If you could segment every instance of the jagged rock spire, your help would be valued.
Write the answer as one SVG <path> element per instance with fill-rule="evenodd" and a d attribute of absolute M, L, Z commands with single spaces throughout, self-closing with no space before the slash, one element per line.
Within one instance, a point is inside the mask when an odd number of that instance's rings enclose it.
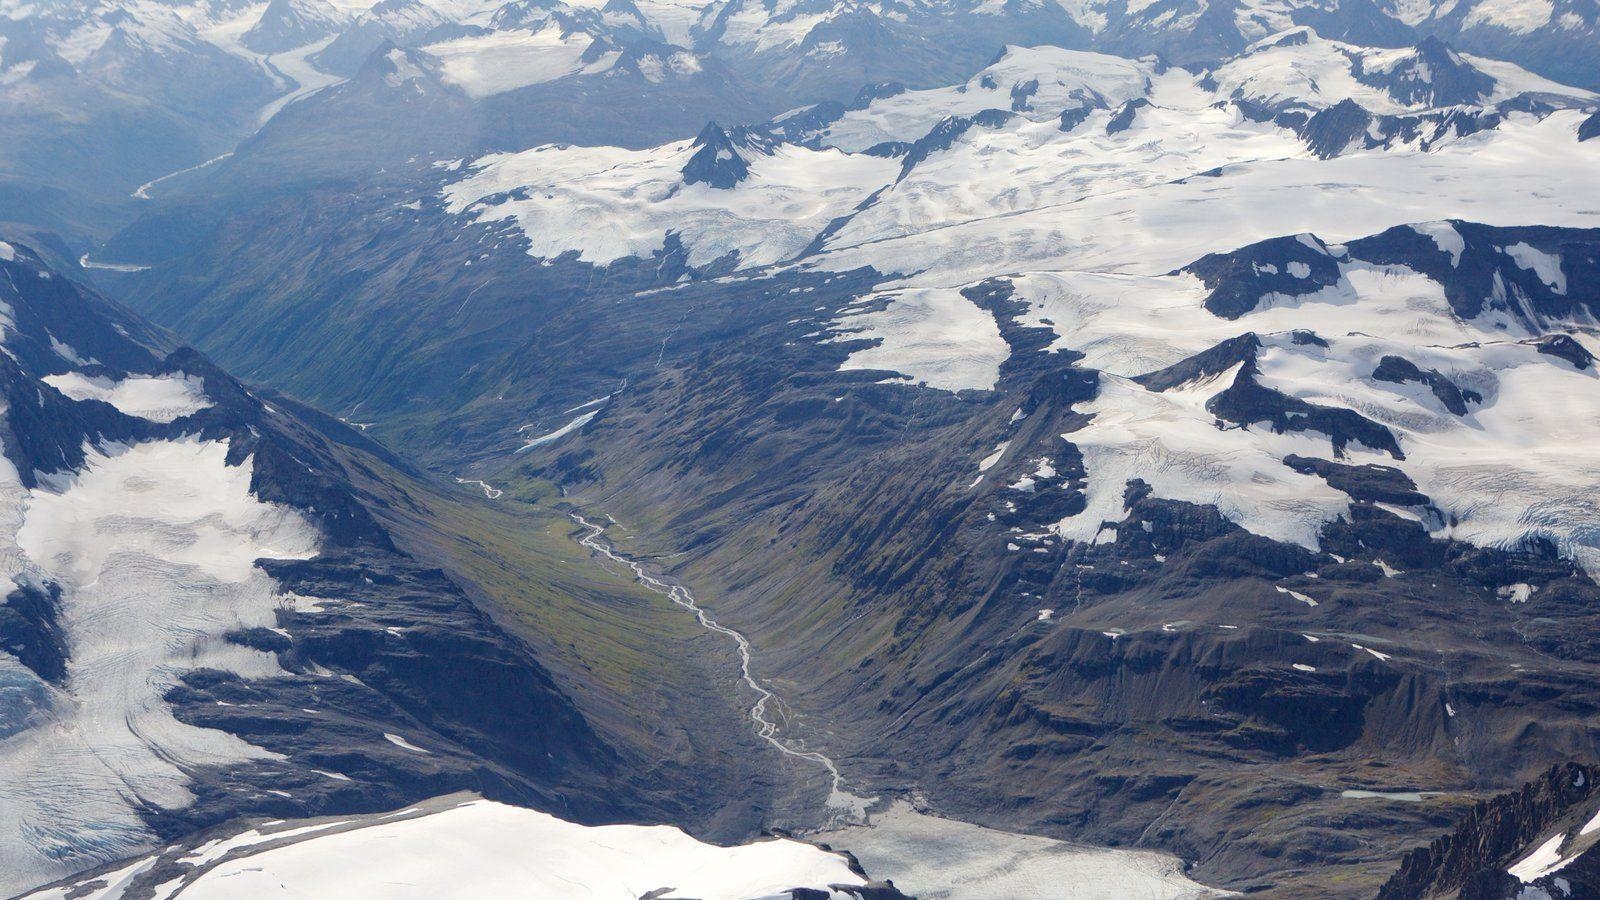
<path fill-rule="evenodd" d="M 710 121 L 703 129 L 696 139 L 693 146 L 697 149 L 683 169 L 684 180 L 686 184 L 704 183 L 717 189 L 730 189 L 748 176 L 750 167 L 748 162 L 740 152 L 741 148 L 728 133 L 716 121 Z"/>

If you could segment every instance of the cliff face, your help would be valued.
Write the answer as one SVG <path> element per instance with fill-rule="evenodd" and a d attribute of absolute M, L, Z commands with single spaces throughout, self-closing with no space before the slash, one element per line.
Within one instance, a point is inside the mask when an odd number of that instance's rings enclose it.
<path fill-rule="evenodd" d="M 1460 897 L 1464 900 L 1501 900 L 1520 896 L 1581 898 L 1600 896 L 1600 828 L 1589 828 L 1600 799 L 1600 767 L 1568 763 L 1552 767 L 1544 775 L 1515 791 L 1478 803 L 1453 832 L 1407 854 L 1398 870 L 1379 892 L 1379 900 L 1420 900 L 1424 898 Z"/>

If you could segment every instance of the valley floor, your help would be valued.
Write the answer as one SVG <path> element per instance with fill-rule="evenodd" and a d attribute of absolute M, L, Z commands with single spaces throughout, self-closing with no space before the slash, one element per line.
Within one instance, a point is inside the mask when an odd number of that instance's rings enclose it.
<path fill-rule="evenodd" d="M 1184 876 L 1184 863 L 1173 855 L 1153 851 L 1103 848 L 993 829 L 931 814 L 904 800 L 854 795 L 837 763 L 822 750 L 809 749 L 782 734 L 784 701 L 753 675 L 755 649 L 744 635 L 717 623 L 685 587 L 659 579 L 641 563 L 618 553 L 604 538 L 605 528 L 575 513 L 572 518 L 584 531 L 575 538 L 598 562 L 624 565 L 640 584 L 670 600 L 711 632 L 736 642 L 739 652 L 738 673 L 724 680 L 728 691 L 756 697 L 749 716 L 755 732 L 788 759 L 813 763 L 827 772 L 830 780 L 821 829 L 805 832 L 806 840 L 851 853 L 874 878 L 886 880 L 920 900 L 1052 900 L 1068 893 L 1076 900 L 1182 900 L 1233 895 L 1195 882 Z"/>

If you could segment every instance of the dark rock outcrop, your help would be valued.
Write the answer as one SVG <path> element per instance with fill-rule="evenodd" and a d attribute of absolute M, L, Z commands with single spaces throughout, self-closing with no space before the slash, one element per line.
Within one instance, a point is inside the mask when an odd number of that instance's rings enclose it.
<path fill-rule="evenodd" d="M 1231 385 L 1207 401 L 1206 409 L 1221 420 L 1244 426 L 1265 423 L 1275 432 L 1309 431 L 1323 433 L 1331 439 L 1335 454 L 1341 455 L 1351 442 L 1357 442 L 1369 448 L 1385 452 L 1397 459 L 1404 458 L 1394 434 L 1385 426 L 1347 408 L 1324 406 L 1296 398 L 1260 384 L 1253 366 L 1242 368 Z"/>
<path fill-rule="evenodd" d="M 1107 135 L 1113 135 L 1128 130 L 1134 124 L 1139 110 L 1150 105 L 1148 100 L 1142 97 L 1126 101 L 1117 111 L 1108 122 L 1105 130 Z"/>
<path fill-rule="evenodd" d="M 1333 106 L 1316 112 L 1305 123 L 1300 133 L 1312 153 L 1324 159 L 1332 158 L 1343 153 L 1352 145 L 1362 140 L 1373 118 L 1371 113 L 1352 99 L 1346 98 Z"/>
<path fill-rule="evenodd" d="M 1588 370 L 1596 365 L 1595 357 L 1572 337 L 1566 334 L 1554 334 L 1544 336 L 1536 341 L 1537 352 L 1564 360 L 1578 370 Z"/>
<path fill-rule="evenodd" d="M 1274 238 L 1232 251 L 1207 255 L 1180 270 L 1198 276 L 1210 292 L 1205 301 L 1206 308 L 1222 318 L 1235 319 L 1256 310 L 1268 295 L 1292 299 L 1340 283 L 1340 263 L 1404 266 L 1439 282 L 1454 313 L 1470 320 L 1486 313 L 1501 315 L 1538 335 L 1569 322 L 1585 321 L 1600 309 L 1600 230 L 1537 226 L 1497 227 L 1453 220 L 1440 226 L 1453 230 L 1461 245 L 1446 250 L 1432 235 L 1406 224 L 1348 242 L 1336 259 L 1325 243 L 1311 235 Z M 1544 265 L 1525 265 L 1531 257 L 1549 260 Z"/>
<path fill-rule="evenodd" d="M 1208 254 L 1181 270 L 1198 277 L 1210 291 L 1204 303 L 1208 311 L 1227 319 L 1236 319 L 1256 309 L 1265 296 L 1272 294 L 1295 297 L 1337 284 L 1341 276 L 1339 265 L 1321 240 L 1310 234 L 1268 239 L 1228 252 Z"/>
<path fill-rule="evenodd" d="M 1433 394 L 1448 411 L 1457 416 L 1466 416 L 1468 411 L 1467 403 L 1482 403 L 1482 396 L 1476 392 L 1462 389 L 1446 376 L 1436 370 L 1423 370 L 1410 361 L 1398 356 L 1385 355 L 1371 376 L 1376 380 L 1400 384 L 1418 382 L 1427 385 Z"/>
<path fill-rule="evenodd" d="M 1226 372 L 1235 366 L 1254 367 L 1261 344 L 1259 337 L 1253 333 L 1247 333 L 1220 343 L 1215 346 L 1163 369 L 1132 379 L 1151 391 L 1162 392 L 1206 378 L 1213 378 Z"/>
<path fill-rule="evenodd" d="M 1427 504 L 1428 498 L 1417 490 L 1416 484 L 1400 469 L 1372 464 L 1355 466 L 1291 454 L 1283 459 L 1285 465 L 1299 473 L 1320 475 L 1330 486 L 1349 495 L 1355 500 L 1387 503 L 1404 506 L 1418 506 Z"/>
<path fill-rule="evenodd" d="M 1070 107 L 1063 109 L 1058 118 L 1058 127 L 1061 132 L 1071 132 L 1088 119 L 1094 109 L 1087 105 L 1076 107 Z"/>
<path fill-rule="evenodd" d="M 1584 120 L 1578 128 L 1577 137 L 1580 142 L 1587 141 L 1600 136 L 1600 111 L 1597 111 Z"/>
<path fill-rule="evenodd" d="M 716 189 L 730 189 L 748 177 L 750 166 L 742 152 L 743 148 L 723 129 L 715 121 L 706 125 L 694 142 L 695 151 L 683 168 L 683 179 L 685 184 L 705 184 Z"/>
<path fill-rule="evenodd" d="M 0 648 L 10 653 L 41 678 L 59 686 L 66 677 L 66 664 L 70 651 L 59 621 L 60 588 L 52 582 L 41 586 L 28 584 L 15 588 L 0 606 Z"/>
<path fill-rule="evenodd" d="M 1568 763 L 1552 767 L 1543 776 L 1519 789 L 1476 804 L 1453 832 L 1407 854 L 1398 870 L 1381 889 L 1377 900 L 1417 900 L 1455 895 L 1466 900 L 1508 900 L 1519 895 L 1521 883 L 1504 871 L 1574 809 L 1593 813 L 1594 799 L 1600 796 L 1600 766 Z M 1577 890 L 1545 895 L 1576 898 L 1593 896 L 1600 884 L 1588 878 L 1595 868 L 1594 859 L 1571 871 L 1563 870 Z M 1588 857 L 1600 856 L 1598 852 L 1589 852 Z"/>
<path fill-rule="evenodd" d="M 1447 224 L 1460 237 L 1460 249 L 1443 250 L 1432 237 L 1406 225 L 1347 243 L 1349 258 L 1381 265 L 1403 265 L 1440 282 L 1453 311 L 1464 319 L 1498 312 L 1539 334 L 1551 325 L 1593 315 L 1600 307 L 1600 229 L 1580 229 L 1537 226 L 1497 227 L 1453 220 Z M 1558 265 L 1566 285 L 1549 284 L 1538 270 L 1523 267 L 1513 250 L 1545 255 Z"/>
<path fill-rule="evenodd" d="M 919 164 L 934 154 L 950 148 L 970 129 L 975 127 L 992 128 L 1001 127 L 1015 115 L 1007 110 L 989 109 L 967 116 L 951 116 L 942 120 L 924 136 L 911 144 L 903 159 L 899 179 L 903 179 Z"/>

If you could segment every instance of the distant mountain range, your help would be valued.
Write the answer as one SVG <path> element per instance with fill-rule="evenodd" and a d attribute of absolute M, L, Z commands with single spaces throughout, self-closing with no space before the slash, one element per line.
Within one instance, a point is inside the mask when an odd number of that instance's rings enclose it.
<path fill-rule="evenodd" d="M 1533 73 L 1581 88 L 1600 88 L 1593 60 L 1596 11 L 1585 3 L 1275 3 L 1257 4 L 961 2 L 903 3 L 614 2 L 597 5 L 463 0 L 387 0 L 374 4 L 309 0 L 157 2 L 153 0 L 32 1 L 9 3 L 0 13 L 0 158 L 9 177 L 0 187 L 10 217 L 86 239 L 104 239 L 138 213 L 141 187 L 226 153 L 294 99 L 382 64 L 388 46 L 407 50 L 406 72 L 428 71 L 430 87 L 450 98 L 413 98 L 429 110 L 381 142 L 392 152 L 478 154 L 552 140 L 640 147 L 694 131 L 708 119 L 748 124 L 802 104 L 849 98 L 866 85 L 890 82 L 926 89 L 963 80 L 1012 45 L 1091 49 L 1132 57 L 1153 54 L 1168 65 L 1211 67 L 1245 52 L 1257 41 L 1302 25 L 1331 40 L 1384 49 L 1423 45 L 1445 91 L 1474 97 L 1474 83 L 1456 78 L 1449 48 L 1516 63 Z M 346 97 L 350 141 L 363 144 L 360 128 L 389 123 L 380 109 L 362 109 L 359 89 Z M 372 156 L 356 152 L 346 164 L 371 166 Z M 311 159 L 313 173 L 329 161 Z"/>

